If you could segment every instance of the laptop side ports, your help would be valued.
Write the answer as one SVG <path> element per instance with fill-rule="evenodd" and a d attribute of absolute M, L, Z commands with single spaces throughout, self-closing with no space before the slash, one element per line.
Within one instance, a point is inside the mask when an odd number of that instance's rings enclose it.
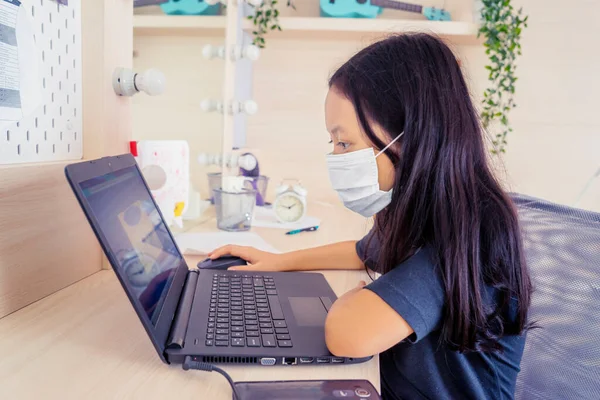
<path fill-rule="evenodd" d="M 260 359 L 260 364 L 262 365 L 266 365 L 270 366 L 271 365 L 275 365 L 276 361 L 276 359 L 271 357 L 264 357 Z"/>

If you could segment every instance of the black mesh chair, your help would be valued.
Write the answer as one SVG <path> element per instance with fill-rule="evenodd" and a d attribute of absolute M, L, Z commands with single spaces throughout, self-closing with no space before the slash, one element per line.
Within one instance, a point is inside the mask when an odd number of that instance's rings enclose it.
<path fill-rule="evenodd" d="M 537 199 L 520 195 L 513 195 L 521 220 L 528 264 L 532 275 L 534 287 L 530 317 L 540 328 L 529 331 L 519 374 L 515 397 L 520 400 L 531 399 L 558 400 L 583 399 L 600 400 L 600 214 L 557 205 Z"/>

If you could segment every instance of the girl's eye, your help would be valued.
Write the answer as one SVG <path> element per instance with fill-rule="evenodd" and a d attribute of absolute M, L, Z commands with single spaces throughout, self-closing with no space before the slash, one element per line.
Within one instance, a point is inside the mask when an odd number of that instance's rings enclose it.
<path fill-rule="evenodd" d="M 341 147 L 344 150 L 348 149 L 350 145 L 349 143 L 343 142 L 339 142 L 334 145 Z M 331 140 L 327 143 L 332 144 L 334 143 L 333 140 Z"/>

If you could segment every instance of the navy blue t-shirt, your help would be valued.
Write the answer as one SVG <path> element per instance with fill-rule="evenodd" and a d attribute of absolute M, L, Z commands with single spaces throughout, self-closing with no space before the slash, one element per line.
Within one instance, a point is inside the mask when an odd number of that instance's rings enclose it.
<path fill-rule="evenodd" d="M 499 341 L 505 350 L 501 353 L 484 353 L 480 352 L 464 354 L 452 350 L 442 343 L 440 330 L 444 312 L 445 294 L 441 273 L 432 260 L 430 249 L 423 247 L 413 256 L 365 287 L 385 301 L 413 328 L 414 334 L 393 347 L 380 354 L 381 388 L 384 399 L 453 399 L 514 399 L 515 384 L 525 343 L 525 336 L 505 336 Z M 371 270 L 379 271 L 374 260 L 379 254 L 379 244 L 375 236 L 369 241 L 369 235 L 358 242 L 356 249 L 359 256 Z"/>

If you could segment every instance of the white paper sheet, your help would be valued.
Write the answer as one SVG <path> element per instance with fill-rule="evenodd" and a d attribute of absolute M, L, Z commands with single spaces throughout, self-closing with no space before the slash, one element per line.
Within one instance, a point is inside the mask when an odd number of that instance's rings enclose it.
<path fill-rule="evenodd" d="M 38 48 L 36 44 L 32 21 L 18 0 L 0 0 L 0 129 L 20 120 L 25 116 L 30 115 L 40 104 L 42 100 L 41 88 L 42 84 L 39 68 L 40 60 Z"/>
<path fill-rule="evenodd" d="M 20 91 L 20 78 L 19 57 L 17 43 L 17 25 L 20 6 L 20 2 L 15 0 L 0 0 L 0 76 L 3 76 L 0 80 L 0 120 L 7 122 L 19 121 L 22 117 L 22 111 Z"/>
<path fill-rule="evenodd" d="M 319 226 L 321 221 L 315 217 L 307 216 L 300 221 L 295 223 L 280 223 L 277 219 L 274 210 L 270 207 L 255 207 L 254 218 L 251 225 L 258 227 L 276 228 L 290 230 L 302 229 L 315 226 Z"/>
<path fill-rule="evenodd" d="M 176 236 L 175 239 L 179 247 L 184 254 L 193 255 L 205 255 L 217 248 L 230 244 L 253 247 L 263 251 L 275 253 L 281 253 L 279 251 L 263 239 L 258 234 L 250 232 L 211 232 L 207 233 L 183 233 Z"/>

